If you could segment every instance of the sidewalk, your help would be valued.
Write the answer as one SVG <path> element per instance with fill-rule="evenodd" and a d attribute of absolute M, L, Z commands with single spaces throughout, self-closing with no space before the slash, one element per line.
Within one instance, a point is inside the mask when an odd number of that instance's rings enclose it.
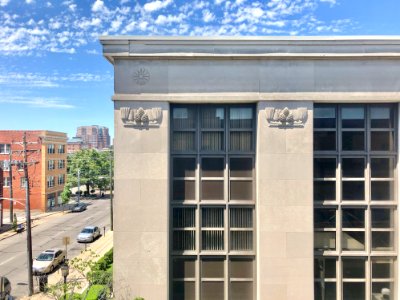
<path fill-rule="evenodd" d="M 83 252 L 75 258 L 80 259 L 86 261 L 90 259 L 94 261 L 99 260 L 108 251 L 113 247 L 113 231 L 107 231 L 105 235 L 101 237 L 94 242 L 90 244 L 88 244 L 87 251 L 83 251 Z M 58 270 L 49 276 L 48 281 L 48 285 L 53 285 L 64 280 L 63 279 L 60 268 Z M 19 299 L 21 300 L 47 300 L 54 299 L 42 293 L 35 291 L 37 293 L 30 297 L 26 296 Z M 81 278 L 81 275 L 77 271 L 71 270 L 67 280 Z M 86 290 L 88 286 L 88 282 L 84 279 L 82 279 L 82 287 L 74 292 L 81 293 Z M 99 256 L 92 259 L 92 252 Z"/>

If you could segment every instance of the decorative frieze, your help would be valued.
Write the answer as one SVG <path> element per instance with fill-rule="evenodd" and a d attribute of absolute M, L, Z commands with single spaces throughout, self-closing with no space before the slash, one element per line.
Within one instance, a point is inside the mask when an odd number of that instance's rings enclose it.
<path fill-rule="evenodd" d="M 121 119 L 125 126 L 157 126 L 161 123 L 162 115 L 162 109 L 159 107 L 147 109 L 143 109 L 142 107 L 135 109 L 127 107 L 121 107 L 120 109 Z"/>
<path fill-rule="evenodd" d="M 267 107 L 265 110 L 266 118 L 270 126 L 281 127 L 303 127 L 306 122 L 308 117 L 308 112 L 306 107 L 302 107 L 295 109 L 290 109 L 286 107 L 282 109 Z"/>

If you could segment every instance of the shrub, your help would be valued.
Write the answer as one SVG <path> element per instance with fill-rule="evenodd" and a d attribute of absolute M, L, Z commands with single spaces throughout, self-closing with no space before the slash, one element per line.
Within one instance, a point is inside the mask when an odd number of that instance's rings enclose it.
<path fill-rule="evenodd" d="M 16 213 L 13 214 L 13 218 L 12 229 L 15 231 L 17 231 L 18 223 Z"/>
<path fill-rule="evenodd" d="M 104 297 L 106 292 L 106 287 L 102 285 L 92 285 L 90 288 L 86 297 L 86 300 L 91 300 L 106 299 L 100 297 Z"/>

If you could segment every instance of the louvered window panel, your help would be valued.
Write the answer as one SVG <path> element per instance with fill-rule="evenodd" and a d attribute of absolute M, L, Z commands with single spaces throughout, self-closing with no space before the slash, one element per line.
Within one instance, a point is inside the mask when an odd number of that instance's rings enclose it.
<path fill-rule="evenodd" d="M 173 208 L 173 250 L 176 251 L 195 250 L 196 240 L 195 235 L 195 207 L 190 207 L 186 208 Z"/>
<path fill-rule="evenodd" d="M 176 251 L 195 250 L 195 231 L 193 230 L 174 230 L 173 235 L 173 250 Z"/>
<path fill-rule="evenodd" d="M 252 232 L 253 224 L 253 212 L 252 208 L 230 208 L 230 249 L 238 251 L 248 251 L 253 249 L 253 230 Z"/>
<path fill-rule="evenodd" d="M 202 209 L 202 250 L 224 250 L 224 208 L 214 207 L 208 207 Z"/>

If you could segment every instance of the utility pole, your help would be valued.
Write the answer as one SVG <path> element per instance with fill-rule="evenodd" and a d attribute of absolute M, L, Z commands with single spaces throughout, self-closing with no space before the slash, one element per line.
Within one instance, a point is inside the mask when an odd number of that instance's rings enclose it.
<path fill-rule="evenodd" d="M 81 202 L 80 201 L 80 170 L 78 167 L 77 173 L 78 179 L 77 177 L 78 184 L 78 188 L 77 203 Z"/>
<path fill-rule="evenodd" d="M 28 168 L 27 153 L 27 149 L 26 132 L 24 132 L 23 139 L 23 166 L 25 179 L 26 199 L 26 218 L 27 240 L 27 254 L 28 276 L 29 296 L 32 296 L 33 292 L 33 287 L 32 264 L 32 245 L 31 226 L 30 203 L 30 196 L 29 183 Z"/>
<path fill-rule="evenodd" d="M 110 151 L 110 171 L 109 169 L 110 175 L 110 230 L 113 231 L 113 171 L 112 173 L 113 167 L 112 165 L 113 161 L 113 151 Z"/>
<path fill-rule="evenodd" d="M 9 198 L 13 199 L 13 190 L 12 177 L 13 179 L 12 170 L 12 151 L 11 146 L 10 144 L 9 162 L 9 171 L 10 179 L 9 194 Z M 13 216 L 13 201 L 10 201 L 9 211 L 10 213 L 10 223 L 12 224 L 14 219 Z"/>

